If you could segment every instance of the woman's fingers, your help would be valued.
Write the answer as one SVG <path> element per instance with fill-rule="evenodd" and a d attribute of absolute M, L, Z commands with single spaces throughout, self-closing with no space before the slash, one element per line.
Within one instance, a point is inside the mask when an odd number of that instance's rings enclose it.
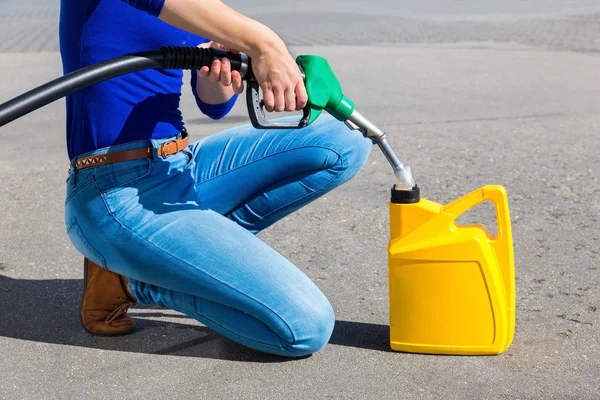
<path fill-rule="evenodd" d="M 226 58 L 225 58 L 221 60 L 220 82 L 223 86 L 229 86 L 232 84 L 231 65 L 230 61 Z"/>
<path fill-rule="evenodd" d="M 263 99 L 265 108 L 268 112 L 277 111 L 277 112 L 301 110 L 305 107 L 308 99 L 303 82 L 300 82 L 296 87 L 290 86 L 287 90 L 281 89 L 288 87 L 286 84 L 270 86 L 265 82 L 261 87 L 263 94 Z"/>
<path fill-rule="evenodd" d="M 275 98 L 274 93 L 268 82 L 264 82 L 264 83 L 260 85 L 263 92 L 263 101 L 265 108 L 268 112 L 272 112 L 274 110 L 275 104 Z"/>
<path fill-rule="evenodd" d="M 244 87 L 241 75 L 238 71 L 232 71 L 231 73 L 232 85 L 235 94 L 240 94 L 244 91 Z"/>
<path fill-rule="evenodd" d="M 206 67 L 202 67 L 199 71 L 198 69 L 198 75 L 203 78 L 207 78 L 209 74 L 210 68 L 205 66 Z"/>
<path fill-rule="evenodd" d="M 296 110 L 300 110 L 304 108 L 306 105 L 308 101 L 308 97 L 305 86 L 303 81 L 302 80 L 296 85 L 295 90 L 295 92 Z"/>
<path fill-rule="evenodd" d="M 220 79 L 221 70 L 222 64 L 221 66 L 221 61 L 217 60 L 214 60 L 211 66 L 210 71 L 208 78 L 211 82 L 218 82 Z"/>
<path fill-rule="evenodd" d="M 296 64 L 287 76 L 278 70 L 274 70 L 273 78 L 265 80 L 260 86 L 263 92 L 263 98 L 265 109 L 269 112 L 277 111 L 277 112 L 301 110 L 307 105 L 308 98 L 304 84 Z M 226 58 L 219 60 L 214 60 L 209 68 L 204 67 L 197 71 L 199 76 L 206 79 L 211 82 L 227 87 L 232 86 L 234 93 L 240 94 L 244 91 L 244 86 L 242 78 L 239 72 L 231 70 L 231 61 Z"/>
<path fill-rule="evenodd" d="M 278 86 L 275 86 L 273 92 L 275 100 L 275 105 L 274 110 L 278 112 L 283 112 L 286 108 L 286 103 L 285 92 L 283 88 Z"/>
<path fill-rule="evenodd" d="M 294 90 L 287 89 L 285 93 L 285 102 L 286 102 L 285 106 L 285 110 L 288 111 L 295 111 L 296 109 L 296 95 L 294 91 Z"/>

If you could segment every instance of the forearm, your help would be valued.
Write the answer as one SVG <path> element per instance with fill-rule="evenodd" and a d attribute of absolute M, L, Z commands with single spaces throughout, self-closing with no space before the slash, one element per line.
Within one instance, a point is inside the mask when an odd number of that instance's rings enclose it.
<path fill-rule="evenodd" d="M 285 48 L 283 41 L 269 28 L 237 12 L 218 0 L 165 0 L 162 10 L 159 16 L 160 19 L 179 28 L 214 41 L 247 54 L 252 57 L 256 56 L 269 49 L 278 49 Z"/>
<path fill-rule="evenodd" d="M 308 98 L 300 71 L 294 59 L 289 53 L 283 41 L 269 28 L 235 11 L 218 0 L 163 0 L 124 0 L 134 7 L 144 10 L 170 24 L 186 31 L 209 39 L 225 46 L 248 54 L 252 59 L 253 73 L 263 92 L 263 100 L 267 111 L 291 111 L 305 107 Z"/>

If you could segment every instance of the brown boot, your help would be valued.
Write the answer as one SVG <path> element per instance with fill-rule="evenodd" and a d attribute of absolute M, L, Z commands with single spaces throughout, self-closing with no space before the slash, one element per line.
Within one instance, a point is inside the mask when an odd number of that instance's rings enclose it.
<path fill-rule="evenodd" d="M 101 336 L 115 336 L 128 334 L 133 332 L 135 325 L 134 321 L 126 314 L 128 307 L 136 305 L 136 301 L 131 296 L 124 285 L 120 275 L 106 270 L 86 258 L 84 258 L 84 292 L 81 310 L 81 319 L 84 329 L 91 334 Z"/>

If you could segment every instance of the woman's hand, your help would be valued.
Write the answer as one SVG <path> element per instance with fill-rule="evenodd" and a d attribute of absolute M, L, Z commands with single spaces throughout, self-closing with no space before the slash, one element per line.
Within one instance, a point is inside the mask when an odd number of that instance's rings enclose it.
<path fill-rule="evenodd" d="M 204 103 L 211 104 L 222 104 L 231 98 L 234 94 L 241 94 L 244 89 L 242 78 L 239 72 L 231 70 L 231 62 L 227 59 L 213 61 L 211 67 L 203 67 L 196 72 L 198 77 L 196 89 L 197 95 Z M 209 42 L 197 46 L 203 48 L 213 48 L 228 51 L 232 51 L 220 44 L 213 42 Z"/>
<path fill-rule="evenodd" d="M 265 48 L 252 58 L 252 68 L 255 76 L 263 92 L 263 100 L 267 111 L 288 111 L 301 110 L 306 105 L 308 98 L 303 80 L 298 66 L 293 58 L 289 53 L 282 41 L 279 45 Z"/>
<path fill-rule="evenodd" d="M 260 23 L 237 12 L 219 0 L 165 0 L 159 18 L 164 21 L 183 30 L 208 38 L 245 53 L 251 57 L 253 70 L 257 80 L 263 91 L 265 107 L 268 111 L 290 111 L 302 109 L 307 103 L 307 93 L 298 67 L 283 42 L 272 30 Z M 231 95 L 234 91 L 231 87 L 225 86 Z M 217 79 L 221 80 L 221 70 Z M 229 79 L 224 76 L 225 84 Z M 198 79 L 206 83 L 207 79 Z M 234 78 L 232 75 L 232 86 Z"/>

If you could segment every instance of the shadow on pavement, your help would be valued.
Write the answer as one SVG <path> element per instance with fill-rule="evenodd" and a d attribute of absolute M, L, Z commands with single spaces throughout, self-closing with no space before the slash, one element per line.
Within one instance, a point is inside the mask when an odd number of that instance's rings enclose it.
<path fill-rule="evenodd" d="M 391 352 L 389 337 L 389 326 L 385 325 L 368 323 L 336 320 L 334 331 L 330 340 L 329 344 L 360 348 L 379 351 Z"/>
<path fill-rule="evenodd" d="M 76 279 L 58 279 L 42 280 L 14 279 L 0 274 L 0 336 L 33 341 L 118 351 L 254 362 L 284 362 L 290 359 L 266 354 L 246 348 L 226 338 L 199 324 L 189 317 L 159 308 L 144 306 L 132 308 L 129 313 L 136 322 L 136 332 L 132 335 L 108 338 L 91 336 L 85 332 L 80 325 L 79 310 L 84 281 Z M 389 333 L 388 326 L 346 321 L 336 321 L 336 326 L 330 341 L 331 344 L 383 351 L 388 351 Z M 179 319 L 182 323 L 165 320 Z"/>

